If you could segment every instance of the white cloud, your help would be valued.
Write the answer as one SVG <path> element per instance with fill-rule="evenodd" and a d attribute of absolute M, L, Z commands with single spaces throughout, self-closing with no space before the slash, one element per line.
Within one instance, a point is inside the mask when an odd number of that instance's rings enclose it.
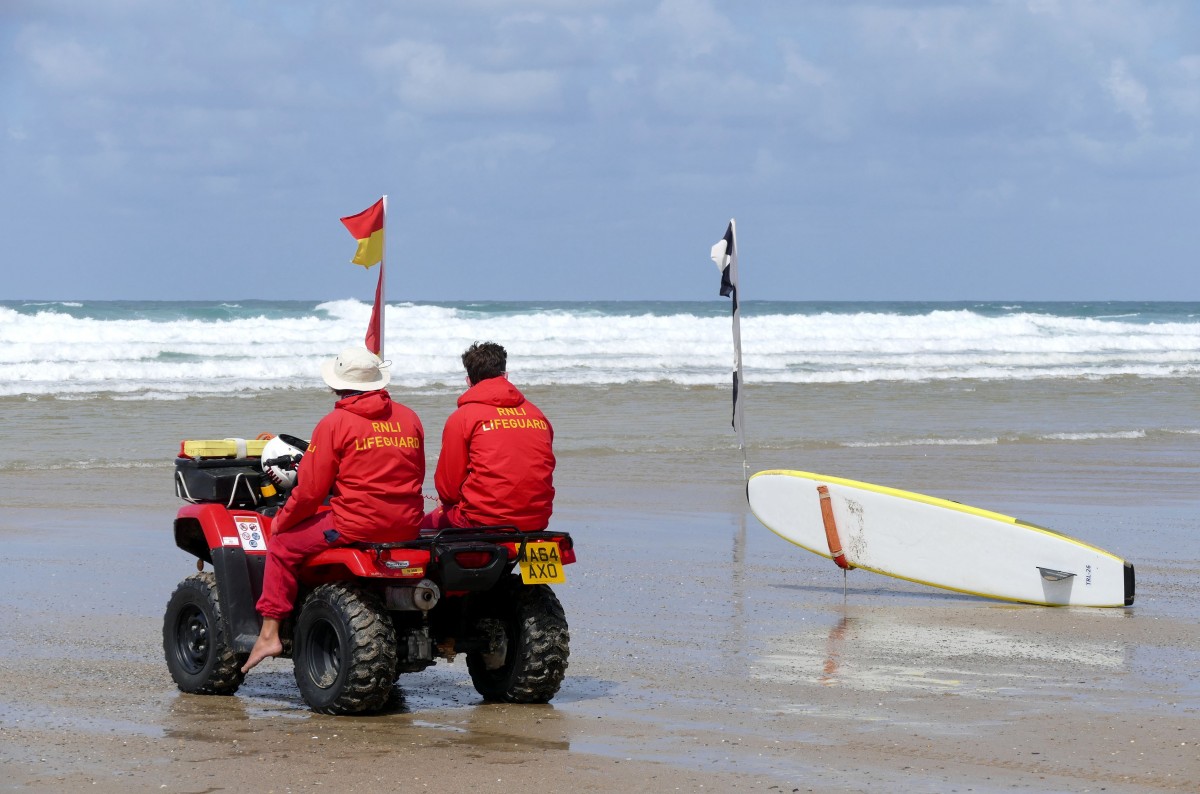
<path fill-rule="evenodd" d="M 88 47 L 73 39 L 57 39 L 50 32 L 39 29 L 31 29 L 19 38 L 18 48 L 26 57 L 37 80 L 57 90 L 81 91 L 106 81 L 109 75 L 104 51 L 98 47 Z"/>
<path fill-rule="evenodd" d="M 451 142 L 443 146 L 429 149 L 420 157 L 422 165 L 441 175 L 452 173 L 477 176 L 481 173 L 495 173 L 514 170 L 514 161 L 524 161 L 529 158 L 542 156 L 554 148 L 555 142 L 551 136 L 535 134 L 505 133 L 489 136 L 483 136 Z"/>
<path fill-rule="evenodd" d="M 561 77 L 552 71 L 540 69 L 516 69 L 504 71 L 488 71 L 454 59 L 445 47 L 435 43 L 412 40 L 402 40 L 369 51 L 365 59 L 394 94 L 414 110 L 431 114 L 456 113 L 487 113 L 510 114 L 538 112 L 557 107 L 561 98 Z"/>
<path fill-rule="evenodd" d="M 1130 117 L 1140 133 L 1150 130 L 1152 114 L 1146 87 L 1130 74 L 1126 63 L 1121 59 L 1117 59 L 1112 62 L 1108 76 L 1105 82 L 1105 87 L 1119 112 Z"/>
<path fill-rule="evenodd" d="M 709 54 L 723 47 L 728 47 L 737 40 L 741 38 L 732 22 L 717 11 L 709 0 L 662 0 L 654 14 L 654 24 L 667 38 L 674 53 L 688 58 Z"/>
<path fill-rule="evenodd" d="M 794 51 L 790 50 L 784 53 L 784 61 L 786 73 L 797 80 L 801 84 L 821 88 L 829 86 L 833 81 L 833 77 L 831 71 L 816 64 Z"/>

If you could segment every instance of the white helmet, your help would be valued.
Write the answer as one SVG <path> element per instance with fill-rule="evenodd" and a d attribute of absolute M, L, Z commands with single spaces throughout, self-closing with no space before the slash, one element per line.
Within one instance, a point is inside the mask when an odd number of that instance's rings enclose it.
<path fill-rule="evenodd" d="M 264 473 L 279 490 L 288 491 L 296 484 L 297 467 L 309 443 L 292 436 L 281 434 L 267 441 L 262 450 L 261 463 Z"/>

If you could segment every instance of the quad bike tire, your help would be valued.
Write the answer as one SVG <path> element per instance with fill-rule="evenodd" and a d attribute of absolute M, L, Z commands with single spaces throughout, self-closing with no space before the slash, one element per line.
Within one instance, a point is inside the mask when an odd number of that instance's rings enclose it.
<path fill-rule="evenodd" d="M 386 706 L 397 676 L 396 633 L 391 619 L 377 596 L 367 591 L 340 583 L 328 583 L 315 588 L 304 601 L 295 624 L 293 652 L 296 680 L 305 702 L 315 711 L 326 714 L 345 714 L 377 710 Z"/>
<path fill-rule="evenodd" d="M 479 614 L 476 625 L 485 634 L 502 635 L 494 650 L 467 653 L 467 665 L 475 688 L 487 701 L 516 703 L 547 703 L 558 692 L 566 672 L 569 654 L 569 632 L 564 610 L 552 590 L 546 585 L 523 586 L 515 576 L 495 593 L 487 593 L 488 604 Z"/>
<path fill-rule="evenodd" d="M 184 578 L 168 601 L 163 624 L 163 645 L 168 669 L 180 690 L 188 693 L 212 695 L 232 695 L 245 680 L 240 668 L 246 658 L 235 653 L 227 636 L 215 576 L 212 572 L 200 572 Z"/>

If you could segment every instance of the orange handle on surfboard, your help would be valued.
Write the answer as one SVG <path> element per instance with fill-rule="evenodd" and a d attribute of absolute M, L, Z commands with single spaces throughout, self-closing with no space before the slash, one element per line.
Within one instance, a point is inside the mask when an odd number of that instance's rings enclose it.
<path fill-rule="evenodd" d="M 835 521 L 829 492 L 827 486 L 822 485 L 817 488 L 819 493 L 822 516 L 827 542 L 832 559 L 839 567 L 848 570 L 855 567 L 848 562 L 842 549 Z"/>

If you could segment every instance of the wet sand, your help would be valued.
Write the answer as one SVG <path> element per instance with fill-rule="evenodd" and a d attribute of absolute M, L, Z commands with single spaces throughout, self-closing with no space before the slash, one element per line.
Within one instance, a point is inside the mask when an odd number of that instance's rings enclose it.
<path fill-rule="evenodd" d="M 1152 408 L 1182 426 L 1195 397 L 1139 382 L 1109 393 L 1085 384 L 1066 398 L 1051 389 L 1041 402 L 994 384 L 959 413 L 930 412 L 929 404 L 960 406 L 942 387 L 857 389 L 789 405 L 787 390 L 766 391 L 751 416 L 751 468 L 807 468 L 960 500 L 1072 534 L 1136 562 L 1137 602 L 1131 609 L 1049 609 L 985 601 L 856 571 L 845 580 L 834 564 L 779 540 L 745 513 L 740 456 L 730 440 L 728 394 L 654 386 L 598 390 L 547 389 L 532 396 L 555 420 L 559 458 L 555 526 L 574 535 L 580 559 L 557 590 L 571 626 L 571 664 L 560 694 L 547 707 L 485 705 L 471 686 L 463 661 L 400 677 L 404 703 L 386 714 L 338 718 L 315 715 L 302 703 L 287 660 L 264 662 L 233 698 L 179 694 L 166 669 L 161 650 L 162 610 L 177 583 L 195 570 L 193 559 L 173 546 L 169 524 L 180 503 L 171 491 L 171 458 L 181 439 L 305 431 L 329 408 L 327 394 L 298 392 L 229 401 L 6 400 L 0 459 L 0 789 L 26 791 L 499 791 L 1030 792 L 1196 792 L 1200 778 L 1200 513 L 1194 434 L 1169 434 L 1076 441 L 1045 438 L 1072 425 L 1127 428 Z M 836 440 L 892 438 L 897 426 L 915 438 L 1013 434 L 1044 439 L 987 445 L 844 446 Z M 404 396 L 426 421 L 430 466 L 437 459 L 436 435 L 453 399 L 437 394 Z"/>
<path fill-rule="evenodd" d="M 474 692 L 462 661 L 402 677 L 403 703 L 386 714 L 336 718 L 312 714 L 301 701 L 287 660 L 266 661 L 234 697 L 189 696 L 177 692 L 161 659 L 161 612 L 175 583 L 195 568 L 170 542 L 163 515 L 116 508 L 101 513 L 0 509 L 6 553 L 1 561 L 0 746 L 6 791 L 369 791 L 435 789 L 446 791 L 953 791 L 1122 792 L 1195 791 L 1200 777 L 1200 643 L 1193 619 L 1126 610 L 1049 609 L 990 603 L 867 574 L 849 576 L 845 596 L 840 573 L 777 539 L 754 522 L 721 512 L 658 512 L 616 522 L 610 511 L 564 509 L 557 524 L 575 534 L 582 554 L 559 592 L 572 627 L 571 665 L 560 695 L 548 706 L 485 705 Z M 1155 573 L 1143 572 L 1143 597 L 1154 600 Z"/>

